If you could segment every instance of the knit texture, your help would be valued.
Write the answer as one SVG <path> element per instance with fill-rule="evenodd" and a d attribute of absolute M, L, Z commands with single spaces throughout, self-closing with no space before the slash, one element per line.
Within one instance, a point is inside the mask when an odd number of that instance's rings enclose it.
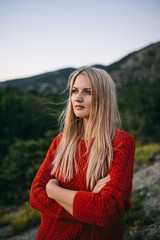
<path fill-rule="evenodd" d="M 53 161 L 56 150 L 61 138 L 61 134 L 55 138 L 50 147 L 43 163 L 38 171 L 32 184 L 30 195 L 30 205 L 42 213 L 41 222 L 37 237 L 38 240 L 63 240 L 72 240 L 77 239 L 90 240 L 121 240 L 123 237 L 123 228 L 122 223 L 125 212 L 131 208 L 130 199 L 132 188 L 133 168 L 133 164 L 135 149 L 135 143 L 132 137 L 126 132 L 116 129 L 116 134 L 112 144 L 114 153 L 112 163 L 109 172 L 111 179 L 101 191 L 100 193 L 93 193 L 86 190 L 86 161 L 87 163 L 86 145 L 84 140 L 79 140 L 77 147 L 76 158 L 78 166 L 78 172 L 74 172 L 74 176 L 73 180 L 64 183 L 60 178 L 60 186 L 73 190 L 78 190 L 74 198 L 73 207 L 73 217 L 62 207 L 52 199 L 48 198 L 45 188 L 48 181 L 52 178 L 51 174 L 51 162 Z"/>

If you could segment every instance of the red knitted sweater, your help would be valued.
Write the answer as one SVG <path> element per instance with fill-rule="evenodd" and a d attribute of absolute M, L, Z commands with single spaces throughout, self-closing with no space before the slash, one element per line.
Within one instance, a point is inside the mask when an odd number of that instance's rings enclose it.
<path fill-rule="evenodd" d="M 73 207 L 73 216 L 72 216 L 56 202 L 47 196 L 45 189 L 47 182 L 53 177 L 50 175 L 51 169 L 51 163 L 54 158 L 54 153 L 60 141 L 60 134 L 55 138 L 51 145 L 44 161 L 36 175 L 31 187 L 30 198 L 30 203 L 32 207 L 42 212 L 41 223 L 37 237 L 38 240 L 50 240 L 54 239 L 61 240 L 71 240 L 76 239 L 91 240 L 95 239 L 99 240 L 103 239 L 110 240 L 121 240 L 123 234 L 122 221 L 126 210 L 129 210 L 130 206 L 130 198 L 132 189 L 133 167 L 133 163 L 135 148 L 135 143 L 132 137 L 127 133 L 117 129 L 113 142 L 114 157 L 109 172 L 111 179 L 101 191 L 100 193 L 93 193 L 86 190 L 86 172 L 85 165 L 88 157 L 85 155 L 86 149 L 85 141 L 81 139 L 78 143 L 80 148 L 77 147 L 77 152 L 76 157 L 79 171 L 74 173 L 74 180 L 65 183 L 60 180 L 60 185 L 65 188 L 74 190 L 78 190 L 74 198 Z"/>

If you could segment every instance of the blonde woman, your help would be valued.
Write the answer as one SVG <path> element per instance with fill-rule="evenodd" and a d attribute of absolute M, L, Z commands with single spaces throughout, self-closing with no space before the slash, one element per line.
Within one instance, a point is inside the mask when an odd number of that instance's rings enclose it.
<path fill-rule="evenodd" d="M 31 206 L 42 212 L 41 223 L 38 233 L 37 239 L 50 240 L 55 239 L 59 240 L 63 239 L 67 240 L 80 239 L 86 240 L 93 239 L 119 240 L 123 239 L 122 219 L 125 213 L 130 207 L 130 198 L 132 189 L 133 163 L 135 148 L 135 143 L 132 137 L 126 132 L 120 130 L 115 127 L 119 117 L 116 100 L 115 85 L 111 78 L 106 71 L 97 68 L 87 67 L 75 71 L 71 76 L 69 80 L 70 90 L 68 102 L 66 109 L 62 116 L 64 120 L 63 130 L 53 141 L 42 165 L 36 175 L 31 187 L 30 200 Z"/>

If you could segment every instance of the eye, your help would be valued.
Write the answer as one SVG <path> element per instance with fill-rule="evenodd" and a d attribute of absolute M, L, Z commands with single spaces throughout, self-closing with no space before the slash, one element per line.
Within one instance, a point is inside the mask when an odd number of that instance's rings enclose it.
<path fill-rule="evenodd" d="M 72 93 L 77 93 L 79 91 L 76 89 L 72 89 Z"/>
<path fill-rule="evenodd" d="M 90 90 L 86 90 L 85 92 L 86 94 L 91 95 L 91 91 Z"/>

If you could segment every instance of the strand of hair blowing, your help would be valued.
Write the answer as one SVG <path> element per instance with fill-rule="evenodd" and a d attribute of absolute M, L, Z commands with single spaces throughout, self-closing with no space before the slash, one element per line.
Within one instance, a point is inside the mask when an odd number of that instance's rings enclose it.
<path fill-rule="evenodd" d="M 107 72 L 101 69 L 90 67 L 86 67 L 88 68 L 83 68 L 74 72 L 69 79 L 70 93 L 67 106 L 63 112 L 61 116 L 61 123 L 63 134 L 62 139 L 57 150 L 55 158 L 53 161 L 53 168 L 51 174 L 55 176 L 58 180 L 60 177 L 65 181 L 70 181 L 73 177 L 73 168 L 75 168 L 77 172 L 76 151 L 77 143 L 81 136 L 85 133 L 85 139 L 89 139 L 91 140 L 86 141 L 87 148 L 87 152 L 89 153 L 88 161 L 86 164 L 87 169 L 86 180 L 87 185 L 88 189 L 92 190 L 96 184 L 99 179 L 105 177 L 110 166 L 113 155 L 112 142 L 115 132 L 115 127 L 116 123 L 120 123 L 120 119 L 117 104 L 116 98 L 115 85 L 113 81 Z M 92 88 L 92 104 L 89 118 L 87 127 L 84 133 L 83 123 L 83 119 L 77 118 L 74 113 L 72 107 L 71 100 L 72 88 L 74 84 L 76 77 L 80 74 L 85 74 L 88 78 L 91 84 Z M 90 136 L 94 136 L 94 141 L 92 141 Z"/>

